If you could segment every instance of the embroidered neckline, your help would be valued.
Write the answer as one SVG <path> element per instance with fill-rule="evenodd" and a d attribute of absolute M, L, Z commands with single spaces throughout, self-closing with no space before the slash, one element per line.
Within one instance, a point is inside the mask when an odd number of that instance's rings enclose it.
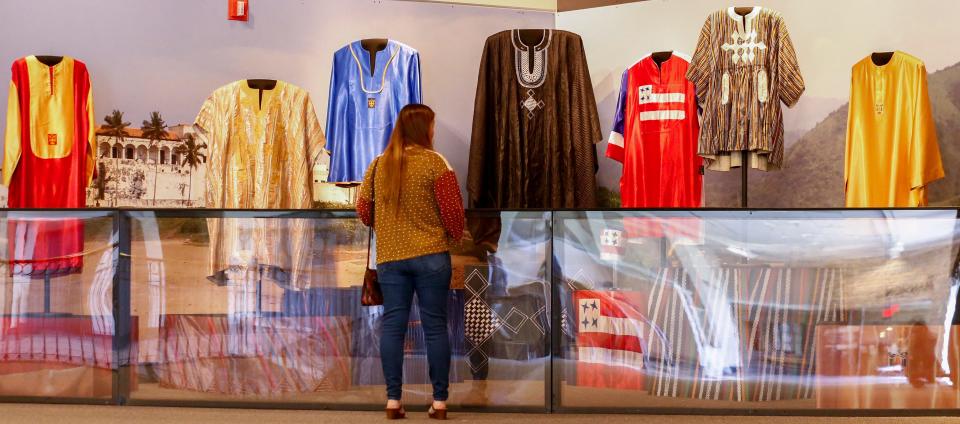
<path fill-rule="evenodd" d="M 874 101 L 875 113 L 883 116 L 885 108 L 884 100 L 885 98 L 886 85 L 884 80 L 888 77 L 888 70 L 892 69 L 892 65 L 899 59 L 901 55 L 899 50 L 894 50 L 888 62 L 883 65 L 877 65 L 872 59 L 872 54 L 866 58 L 867 61 L 874 74 L 874 78 L 878 80 L 874 84 Z"/>
<path fill-rule="evenodd" d="M 28 65 L 32 62 L 36 66 L 45 71 L 47 79 L 47 88 L 49 92 L 48 95 L 53 97 L 56 93 L 57 75 L 61 73 L 68 61 L 73 63 L 74 59 L 72 57 L 64 55 L 59 62 L 53 65 L 48 65 L 44 63 L 35 55 L 31 55 L 24 58 Z"/>
<path fill-rule="evenodd" d="M 722 50 L 730 52 L 733 65 L 753 63 L 759 52 L 768 48 L 763 41 L 757 41 L 759 35 L 754 28 L 754 20 L 759 14 L 762 8 L 756 5 L 750 12 L 745 15 L 738 14 L 735 7 L 729 7 L 727 10 L 729 17 L 737 22 L 736 28 L 730 35 L 732 42 L 724 43 L 721 47 Z"/>
<path fill-rule="evenodd" d="M 260 105 L 259 98 L 259 94 L 260 90 L 249 86 L 248 80 L 238 80 L 239 87 L 240 103 L 244 106 L 253 110 L 256 116 L 261 116 L 273 108 L 274 102 L 276 101 L 280 91 L 286 87 L 286 83 L 281 80 L 277 80 L 274 88 L 269 90 L 263 90 L 263 101 Z"/>
<path fill-rule="evenodd" d="M 727 9 L 729 17 L 741 24 L 740 28 L 744 30 L 744 32 L 749 33 L 753 23 L 754 18 L 758 15 L 762 8 L 763 7 L 758 6 L 754 6 L 750 12 L 745 15 L 741 15 L 736 12 L 736 7 L 731 6 Z"/>
<path fill-rule="evenodd" d="M 360 85 L 363 92 L 367 94 L 379 94 L 385 89 L 386 74 L 390 66 L 390 65 L 397 55 L 400 49 L 399 47 L 395 47 L 392 52 L 390 57 L 384 65 L 381 71 L 381 80 L 378 90 L 373 91 L 366 88 L 365 80 L 367 77 L 363 71 L 363 67 L 358 56 L 355 51 L 353 45 L 354 43 L 349 44 L 349 49 L 357 66 L 360 76 Z M 388 41 L 388 48 L 393 41 Z"/>
<path fill-rule="evenodd" d="M 520 37 L 519 29 L 514 29 L 511 33 L 511 41 L 515 50 L 515 68 L 518 80 L 522 87 L 531 89 L 541 87 L 545 81 L 548 71 L 548 49 L 552 41 L 552 30 L 546 29 L 543 30 L 544 34 L 539 44 L 535 46 L 529 46 L 523 43 Z M 524 64 L 526 56 L 532 48 L 534 58 L 533 69 L 530 69 Z"/>

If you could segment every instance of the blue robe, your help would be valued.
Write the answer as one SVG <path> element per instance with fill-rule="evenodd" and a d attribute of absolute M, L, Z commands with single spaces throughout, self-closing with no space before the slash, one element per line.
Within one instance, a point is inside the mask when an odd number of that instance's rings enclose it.
<path fill-rule="evenodd" d="M 389 40 L 385 50 L 377 53 L 375 70 L 371 74 L 369 52 L 361 46 L 361 41 L 356 41 L 338 50 L 334 55 L 327 119 L 327 148 L 331 157 L 328 182 L 337 183 L 361 182 L 368 166 L 386 147 L 400 109 L 408 104 L 421 102 L 422 95 L 420 78 L 419 53 L 414 49 L 397 41 Z"/>

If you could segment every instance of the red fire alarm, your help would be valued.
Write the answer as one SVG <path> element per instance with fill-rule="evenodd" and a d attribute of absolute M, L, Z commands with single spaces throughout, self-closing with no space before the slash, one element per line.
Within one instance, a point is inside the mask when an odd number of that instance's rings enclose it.
<path fill-rule="evenodd" d="M 249 0 L 228 0 L 228 20 L 244 21 L 248 21 L 249 11 Z"/>

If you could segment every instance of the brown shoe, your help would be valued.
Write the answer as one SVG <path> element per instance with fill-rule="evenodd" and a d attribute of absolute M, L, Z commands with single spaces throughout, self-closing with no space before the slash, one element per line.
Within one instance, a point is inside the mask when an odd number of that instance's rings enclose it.
<path fill-rule="evenodd" d="M 402 406 L 399 408 L 385 408 L 386 416 L 387 419 L 390 420 L 405 419 L 405 411 Z"/>
<path fill-rule="evenodd" d="M 447 420 L 447 409 L 434 409 L 432 405 L 428 408 L 428 415 L 430 419 L 443 420 Z"/>

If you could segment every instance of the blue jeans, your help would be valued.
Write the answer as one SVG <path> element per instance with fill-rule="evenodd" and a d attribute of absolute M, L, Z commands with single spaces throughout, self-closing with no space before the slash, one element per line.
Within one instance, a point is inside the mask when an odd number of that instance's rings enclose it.
<path fill-rule="evenodd" d="M 447 307 L 452 269 L 450 256 L 447 252 L 380 264 L 376 267 L 384 299 L 384 315 L 382 321 L 380 348 L 381 361 L 387 388 L 387 397 L 391 400 L 401 400 L 404 352 L 403 348 L 414 292 L 417 296 L 422 327 L 425 334 L 430 379 L 432 383 L 434 400 L 446 401 L 448 397 L 449 376 L 451 353 L 447 327 Z"/>

